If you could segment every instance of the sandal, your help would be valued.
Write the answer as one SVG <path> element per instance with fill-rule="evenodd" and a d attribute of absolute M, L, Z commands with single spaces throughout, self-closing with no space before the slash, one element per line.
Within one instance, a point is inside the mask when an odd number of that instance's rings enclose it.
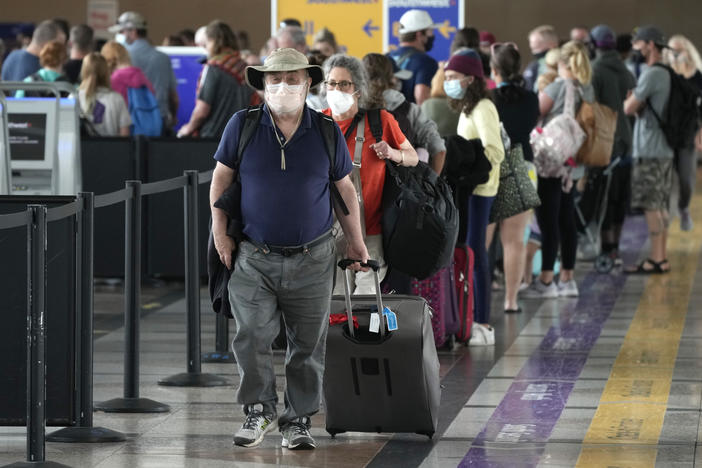
<path fill-rule="evenodd" d="M 639 263 L 635 268 L 628 268 L 623 271 L 627 274 L 663 274 L 668 273 L 671 269 L 663 269 L 661 266 L 668 263 L 667 259 L 660 262 L 656 262 L 649 258 Z M 647 263 L 652 268 L 646 268 Z"/>
<path fill-rule="evenodd" d="M 504 309 L 504 313 L 507 314 L 521 313 L 522 311 L 523 310 L 519 307 L 515 308 L 517 309 Z"/>

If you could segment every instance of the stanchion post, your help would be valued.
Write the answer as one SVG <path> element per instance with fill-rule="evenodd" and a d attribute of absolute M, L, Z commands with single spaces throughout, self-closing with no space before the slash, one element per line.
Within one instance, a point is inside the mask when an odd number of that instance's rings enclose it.
<path fill-rule="evenodd" d="M 229 319 L 224 313 L 218 313 L 216 318 L 215 333 L 215 352 L 202 353 L 202 362 L 211 363 L 236 363 L 234 353 L 229 350 Z"/>
<path fill-rule="evenodd" d="M 201 369 L 200 312 L 200 290 L 199 286 L 200 276 L 199 270 L 198 207 L 198 171 L 189 170 L 184 172 L 187 177 L 188 182 L 184 190 L 185 269 L 186 306 L 187 310 L 187 339 L 188 343 L 187 356 L 187 372 L 171 376 L 159 381 L 159 385 L 169 386 L 202 387 L 221 386 L 230 384 L 229 380 L 213 374 L 202 374 Z"/>
<path fill-rule="evenodd" d="M 132 196 L 126 201 L 125 218 L 125 334 L 124 397 L 114 399 L 95 405 L 95 409 L 107 412 L 128 413 L 153 413 L 166 412 L 170 411 L 170 406 L 155 401 L 139 397 L 139 328 L 140 314 L 141 276 L 141 181 L 126 181 L 126 186 L 132 190 Z"/>
<path fill-rule="evenodd" d="M 27 319 L 27 404 L 26 412 L 27 434 L 27 462 L 19 462 L 8 465 L 4 468 L 37 467 L 68 467 L 62 464 L 45 461 L 46 396 L 45 325 L 46 264 L 47 236 L 47 208 L 43 205 L 27 205 L 31 219 L 28 230 L 27 298 L 28 302 Z"/>
<path fill-rule="evenodd" d="M 78 363 L 77 406 L 78 412 L 77 419 L 79 424 L 75 427 L 68 427 L 54 432 L 47 436 L 46 440 L 52 442 L 77 443 L 88 443 L 121 442 L 126 440 L 126 436 L 120 432 L 100 427 L 93 427 L 93 328 L 94 294 L 93 282 L 94 274 L 94 194 L 90 192 L 82 192 L 77 196 L 83 201 L 83 208 L 79 215 L 77 259 L 77 281 L 79 285 L 79 324 Z"/>

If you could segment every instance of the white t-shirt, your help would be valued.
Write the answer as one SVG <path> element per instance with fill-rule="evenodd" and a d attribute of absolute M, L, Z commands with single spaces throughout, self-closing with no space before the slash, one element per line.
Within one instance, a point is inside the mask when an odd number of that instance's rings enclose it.
<path fill-rule="evenodd" d="M 91 112 L 85 115 L 85 116 L 93 125 L 98 134 L 102 136 L 119 136 L 120 132 L 120 128 L 131 126 L 132 122 L 127 106 L 122 96 L 118 93 L 103 87 L 97 89 L 95 103 Z M 85 90 L 79 90 L 79 97 L 81 109 L 85 109 L 86 105 Z"/>

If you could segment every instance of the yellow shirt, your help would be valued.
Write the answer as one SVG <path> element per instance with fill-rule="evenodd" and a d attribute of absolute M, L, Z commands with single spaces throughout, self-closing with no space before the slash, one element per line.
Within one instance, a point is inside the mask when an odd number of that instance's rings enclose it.
<path fill-rule="evenodd" d="M 473 194 L 488 197 L 496 196 L 498 190 L 500 174 L 500 164 L 504 158 L 504 149 L 500 131 L 500 123 L 497 109 L 490 99 L 482 99 L 468 116 L 462 112 L 460 116 L 456 133 L 467 140 L 479 138 L 484 146 L 485 154 L 492 166 L 488 181 L 476 187 Z"/>

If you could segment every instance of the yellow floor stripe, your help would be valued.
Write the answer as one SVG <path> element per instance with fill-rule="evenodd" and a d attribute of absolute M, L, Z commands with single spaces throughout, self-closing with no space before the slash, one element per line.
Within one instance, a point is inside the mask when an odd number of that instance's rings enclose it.
<path fill-rule="evenodd" d="M 668 244 L 668 252 L 672 270 L 670 274 L 658 276 L 654 275 L 648 279 L 638 307 L 613 367 L 594 417 L 583 442 L 583 446 L 576 467 L 614 466 L 621 467 L 654 467 L 657 455 L 657 445 L 663 425 L 677 353 L 684 326 L 691 291 L 702 245 L 702 195 L 698 194 L 693 199 L 692 206 L 696 227 L 693 232 L 681 233 L 677 222 L 671 226 Z"/>

